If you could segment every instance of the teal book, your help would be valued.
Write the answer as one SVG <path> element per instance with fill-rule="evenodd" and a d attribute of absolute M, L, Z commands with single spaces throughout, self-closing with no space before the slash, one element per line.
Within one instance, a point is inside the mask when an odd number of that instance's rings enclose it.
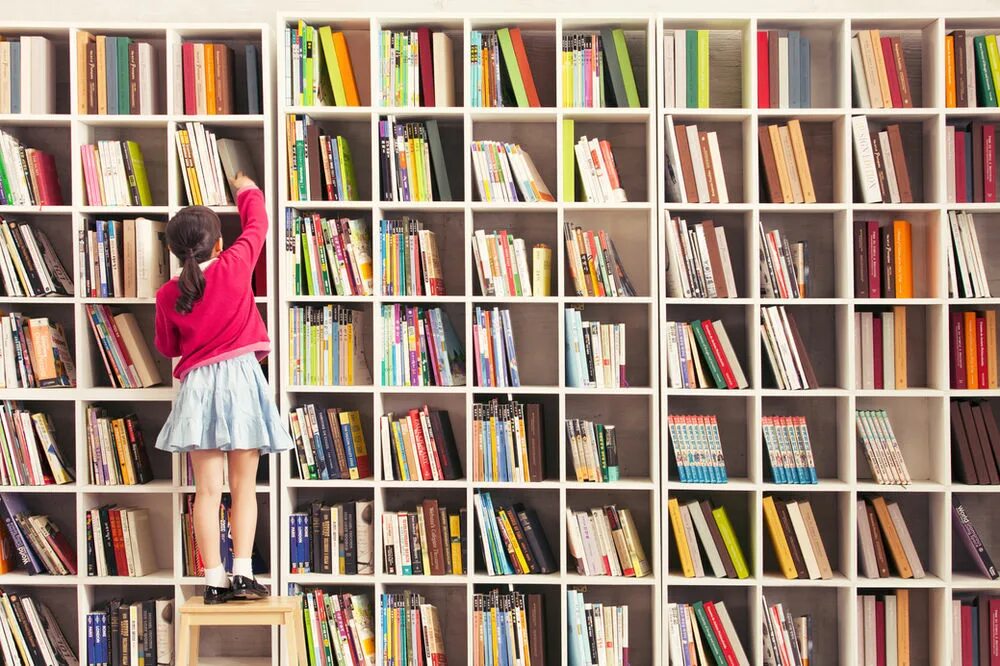
<path fill-rule="evenodd" d="M 974 47 L 977 79 L 978 101 L 980 106 L 991 107 L 998 107 L 998 102 L 987 52 L 986 40 L 985 36 L 978 36 L 974 38 Z"/>
<path fill-rule="evenodd" d="M 686 48 L 686 106 L 689 108 L 698 108 L 698 30 L 685 30 Z"/>
<path fill-rule="evenodd" d="M 703 635 L 713 656 L 716 664 L 727 664 L 725 656 L 713 630 L 704 607 L 704 603 L 699 601 L 694 603 L 694 612 Z"/>

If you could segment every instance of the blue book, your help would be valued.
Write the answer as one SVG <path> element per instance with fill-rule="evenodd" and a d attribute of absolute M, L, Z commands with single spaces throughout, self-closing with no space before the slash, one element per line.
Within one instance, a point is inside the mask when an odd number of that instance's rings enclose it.
<path fill-rule="evenodd" d="M 579 358 L 577 350 L 581 344 L 580 333 L 575 320 L 573 308 L 566 308 L 564 312 L 566 375 L 566 384 L 570 387 L 580 387 L 584 385 L 581 374 L 582 370 L 579 366 Z"/>
<path fill-rule="evenodd" d="M 94 666 L 96 662 L 95 655 L 95 648 L 96 644 L 94 634 L 94 613 L 88 613 L 86 617 L 87 656 L 87 662 L 88 666 Z"/>
<path fill-rule="evenodd" d="M 99 647 L 98 652 L 100 655 L 101 663 L 105 665 L 109 664 L 109 649 L 108 632 L 109 618 L 106 613 L 101 613 L 98 617 L 100 626 L 99 637 Z"/>
<path fill-rule="evenodd" d="M 799 93 L 800 99 L 800 108 L 812 108 L 811 91 L 811 45 L 809 39 L 800 35 L 799 39 L 800 49 L 799 61 L 800 75 Z"/>
<path fill-rule="evenodd" d="M 357 470 L 357 460 L 352 431 L 350 424 L 344 424 L 339 424 L 344 445 L 346 460 L 348 467 L 348 472 L 351 470 Z"/>
<path fill-rule="evenodd" d="M 10 113 L 21 113 L 21 81 L 20 79 L 21 67 L 20 41 L 11 41 L 9 55 L 10 77 Z"/>
<path fill-rule="evenodd" d="M 800 108 L 800 103 L 799 89 L 800 87 L 800 66 L 799 62 L 800 56 L 799 31 L 789 31 L 787 36 L 788 58 L 788 86 L 789 108 Z"/>
<path fill-rule="evenodd" d="M 520 382 L 512 327 L 509 310 L 505 309 L 501 312 L 503 326 L 505 343 L 507 348 L 507 357 L 510 374 L 511 386 L 516 387 L 521 387 Z"/>
<path fill-rule="evenodd" d="M 119 107 L 118 97 L 119 93 L 118 89 L 117 52 L 117 42 L 118 38 L 109 35 L 105 39 L 105 63 L 107 95 L 106 104 L 108 114 L 117 114 Z"/>

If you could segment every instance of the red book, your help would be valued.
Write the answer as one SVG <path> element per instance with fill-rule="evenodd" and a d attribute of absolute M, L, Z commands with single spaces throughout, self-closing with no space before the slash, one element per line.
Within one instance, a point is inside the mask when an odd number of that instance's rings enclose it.
<path fill-rule="evenodd" d="M 875 620 L 876 642 L 876 656 L 877 666 L 886 666 L 885 643 L 886 645 L 885 608 L 885 604 L 884 600 L 876 600 L 875 605 Z"/>
<path fill-rule="evenodd" d="M 767 31 L 758 31 L 757 36 L 757 65 L 758 87 L 758 108 L 769 108 L 770 95 L 768 36 Z"/>
<path fill-rule="evenodd" d="M 990 650 L 990 666 L 1000 666 L 1000 599 L 992 598 L 989 601 Z"/>
<path fill-rule="evenodd" d="M 984 202 L 996 202 L 997 198 L 996 180 L 995 125 L 987 123 L 983 125 L 984 194 Z"/>
<path fill-rule="evenodd" d="M 76 557 L 75 552 L 64 534 L 51 521 L 47 521 L 45 537 L 48 544 L 53 550 L 61 562 L 72 575 L 77 575 Z"/>
<path fill-rule="evenodd" d="M 53 155 L 39 150 L 31 150 L 31 157 L 39 186 L 37 194 L 37 204 L 42 206 L 57 205 L 62 205 L 63 201 L 59 184 Z"/>
<path fill-rule="evenodd" d="M 868 272 L 869 298 L 881 298 L 880 287 L 881 283 L 880 276 L 880 240 L 879 225 L 877 221 L 868 221 L 868 250 L 867 254 L 868 258 Z"/>
<path fill-rule="evenodd" d="M 420 67 L 421 99 L 422 105 L 430 107 L 436 106 L 434 88 L 433 64 L 432 55 L 432 36 L 429 27 L 419 27 L 417 30 L 419 63 Z"/>
<path fill-rule="evenodd" d="M 738 388 L 738 384 L 736 380 L 731 367 L 717 336 L 712 322 L 706 319 L 701 321 L 701 325 L 712 352 L 719 366 L 724 379 L 729 389 L 734 389 Z"/>
<path fill-rule="evenodd" d="M 967 389 L 965 358 L 964 329 L 963 315 L 960 311 L 950 313 L 951 363 L 951 387 L 957 389 Z"/>
<path fill-rule="evenodd" d="M 190 42 L 184 42 L 182 46 L 183 93 L 184 103 L 184 113 L 187 115 L 197 115 L 197 109 L 194 68 L 194 44 Z"/>
<path fill-rule="evenodd" d="M 891 40 L 889 37 L 881 37 L 881 45 L 886 65 L 886 73 L 889 85 L 892 104 L 893 108 L 903 108 L 903 103 L 900 88 L 897 69 L 893 64 L 895 62 Z"/>
<path fill-rule="evenodd" d="M 727 665 L 738 666 L 738 662 L 730 641 L 713 602 L 704 602 L 704 609 L 712 630 L 718 642 Z"/>
<path fill-rule="evenodd" d="M 961 637 L 962 659 L 962 666 L 975 666 L 973 662 L 972 616 L 972 606 L 967 604 L 962 604 L 961 609 Z"/>
<path fill-rule="evenodd" d="M 423 431 L 422 423 L 417 409 L 410 409 L 408 414 L 412 431 L 422 480 L 432 480 L 433 476 L 428 455 L 427 439 Z"/>
<path fill-rule="evenodd" d="M 961 203 L 967 202 L 966 147 L 965 140 L 965 132 L 961 130 L 957 130 L 955 140 L 955 158 L 956 202 Z"/>
<path fill-rule="evenodd" d="M 117 508 L 111 508 L 108 512 L 109 520 L 112 532 L 112 539 L 117 575 L 122 576 L 128 576 L 128 569 L 125 545 L 121 522 L 121 510 Z"/>
<path fill-rule="evenodd" d="M 883 363 L 883 335 L 882 320 L 880 316 L 873 316 L 873 355 L 874 377 L 874 389 L 881 389 L 885 388 L 884 384 Z"/>
<path fill-rule="evenodd" d="M 522 38 L 519 28 L 510 28 L 509 33 L 522 81 L 528 100 L 530 107 L 541 107 L 540 102 L 531 71 Z"/>
<path fill-rule="evenodd" d="M 976 319 L 976 333 L 978 384 L 981 389 L 989 386 L 987 363 L 987 355 L 989 342 L 986 336 L 986 323 L 984 315 L 977 314 Z"/>

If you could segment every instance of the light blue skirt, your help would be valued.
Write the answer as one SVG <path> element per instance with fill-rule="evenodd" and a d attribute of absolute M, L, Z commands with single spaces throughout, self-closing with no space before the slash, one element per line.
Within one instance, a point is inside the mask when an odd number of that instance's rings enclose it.
<path fill-rule="evenodd" d="M 193 369 L 184 378 L 172 410 L 157 438 L 156 448 L 170 452 L 182 452 L 200 450 L 259 450 L 262 454 L 275 453 L 291 449 L 294 445 L 281 420 L 268 384 L 254 353 L 247 354 Z"/>

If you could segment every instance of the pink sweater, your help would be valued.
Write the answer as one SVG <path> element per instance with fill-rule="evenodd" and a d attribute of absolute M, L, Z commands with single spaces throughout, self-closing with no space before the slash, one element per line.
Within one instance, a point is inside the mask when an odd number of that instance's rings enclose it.
<path fill-rule="evenodd" d="M 268 220 L 262 192 L 257 188 L 246 188 L 238 192 L 237 203 L 243 227 L 241 235 L 213 261 L 204 268 L 206 283 L 203 298 L 197 302 L 189 314 L 178 313 L 174 307 L 180 293 L 177 277 L 171 279 L 158 290 L 156 297 L 155 347 L 166 357 L 182 357 L 172 373 L 180 380 L 193 369 L 252 352 L 260 359 L 271 349 L 265 324 L 255 303 L 251 285 L 252 275 L 268 232 Z"/>

